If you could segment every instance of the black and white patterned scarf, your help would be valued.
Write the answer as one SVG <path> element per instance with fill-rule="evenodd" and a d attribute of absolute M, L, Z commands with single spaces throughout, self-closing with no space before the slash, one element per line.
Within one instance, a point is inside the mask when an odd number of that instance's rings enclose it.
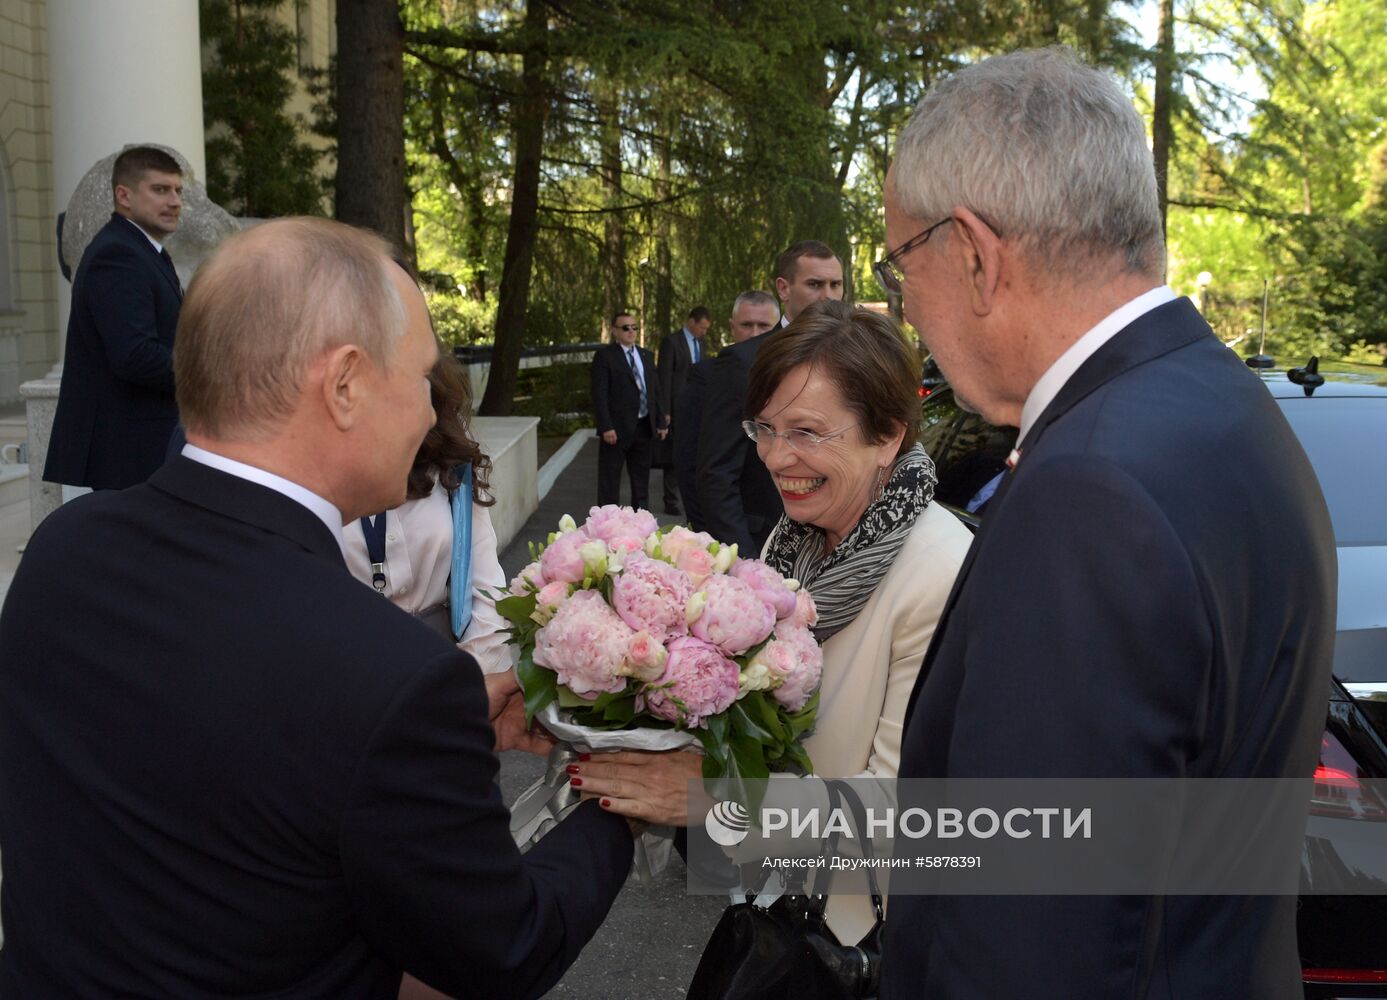
<path fill-rule="evenodd" d="M 823 529 L 781 516 L 770 537 L 764 560 L 782 576 L 795 578 L 811 592 L 819 614 L 813 633 L 821 644 L 853 621 L 893 564 L 908 534 L 933 498 L 937 478 L 935 465 L 918 443 L 898 459 L 880 496 L 871 502 L 852 531 L 826 556 Z"/>

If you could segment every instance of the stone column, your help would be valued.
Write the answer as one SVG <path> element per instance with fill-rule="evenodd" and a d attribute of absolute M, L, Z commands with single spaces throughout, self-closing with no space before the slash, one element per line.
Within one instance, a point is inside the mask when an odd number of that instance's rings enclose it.
<path fill-rule="evenodd" d="M 192 0 L 48 0 L 48 59 L 50 68 L 54 211 L 63 211 L 82 177 L 97 161 L 131 143 L 154 142 L 174 147 L 190 161 L 197 179 L 205 179 L 205 160 L 198 5 Z M 59 280 L 59 364 L 70 306 L 70 284 Z"/>

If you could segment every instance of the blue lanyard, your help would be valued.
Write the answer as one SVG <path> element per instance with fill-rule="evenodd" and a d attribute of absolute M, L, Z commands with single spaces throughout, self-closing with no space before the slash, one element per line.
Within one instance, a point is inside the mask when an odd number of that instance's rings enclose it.
<path fill-rule="evenodd" d="M 372 584 L 378 592 L 384 595 L 386 586 L 385 565 L 385 552 L 387 512 L 382 512 L 373 518 L 364 516 L 360 519 L 366 543 L 372 576 Z"/>

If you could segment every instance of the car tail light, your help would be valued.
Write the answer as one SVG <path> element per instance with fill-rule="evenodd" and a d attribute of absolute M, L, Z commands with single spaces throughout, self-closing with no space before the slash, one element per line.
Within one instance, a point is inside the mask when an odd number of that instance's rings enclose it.
<path fill-rule="evenodd" d="M 1366 782 L 1366 776 L 1350 752 L 1332 732 L 1323 733 L 1321 749 L 1314 775 L 1314 789 L 1309 811 L 1314 815 L 1375 821 L 1387 821 L 1387 805 L 1379 793 Z"/>
<path fill-rule="evenodd" d="M 1380 984 L 1387 983 L 1387 969 L 1318 968 L 1302 968 L 1302 982 L 1313 984 L 1337 985 L 1358 984 Z"/>

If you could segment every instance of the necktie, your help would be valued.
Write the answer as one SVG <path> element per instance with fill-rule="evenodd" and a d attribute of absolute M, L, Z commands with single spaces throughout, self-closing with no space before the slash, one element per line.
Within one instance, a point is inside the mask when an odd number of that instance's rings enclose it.
<path fill-rule="evenodd" d="M 699 339 L 695 338 L 692 343 L 692 360 L 695 365 L 701 360 L 701 345 Z"/>
<path fill-rule="evenodd" d="M 166 248 L 160 248 L 160 257 L 173 276 L 177 289 L 179 299 L 181 300 L 183 296 L 183 290 L 171 257 Z"/>
<path fill-rule="evenodd" d="M 646 389 L 643 377 L 642 367 L 637 361 L 634 349 L 629 347 L 626 352 L 628 360 L 639 389 L 639 402 L 638 417 L 643 418 L 647 416 L 648 412 Z"/>

